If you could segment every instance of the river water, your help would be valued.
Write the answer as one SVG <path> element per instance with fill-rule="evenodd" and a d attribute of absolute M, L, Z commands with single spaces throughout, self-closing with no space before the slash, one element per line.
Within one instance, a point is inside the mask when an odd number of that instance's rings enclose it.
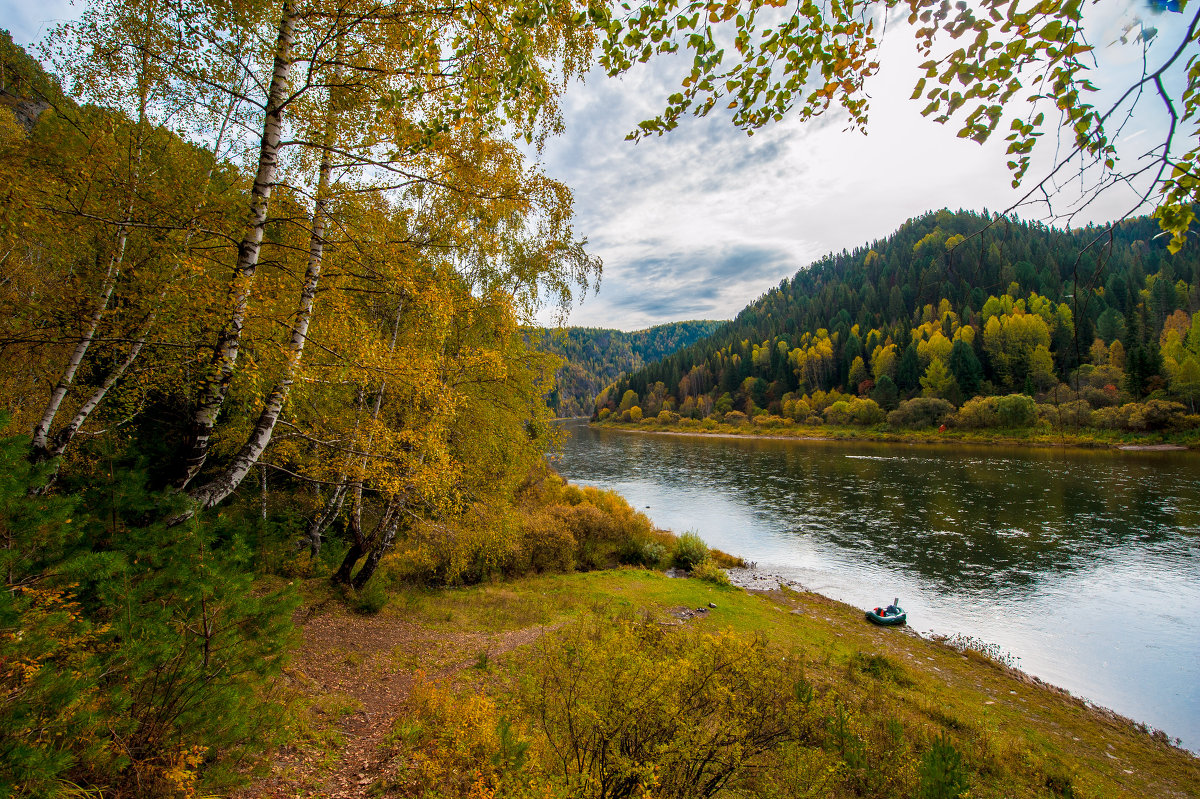
<path fill-rule="evenodd" d="M 558 470 L 572 482 L 617 490 L 663 529 L 698 532 L 708 544 L 757 563 L 758 568 L 797 580 L 809 589 L 866 609 L 898 598 L 918 631 L 975 636 L 1018 658 L 1022 670 L 1183 740 L 1183 746 L 1200 753 L 1200 455 L 1193 453 L 1130 452 L 792 441 L 653 435 L 593 428 L 569 421 Z"/>

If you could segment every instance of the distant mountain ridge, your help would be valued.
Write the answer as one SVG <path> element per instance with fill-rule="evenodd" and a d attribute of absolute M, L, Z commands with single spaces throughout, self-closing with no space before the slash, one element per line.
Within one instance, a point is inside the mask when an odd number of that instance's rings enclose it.
<path fill-rule="evenodd" d="M 859 248 L 824 257 L 767 292 L 707 338 L 623 377 L 599 397 L 595 412 L 623 415 L 635 404 L 644 419 L 667 411 L 698 419 L 735 410 L 752 417 L 762 412 L 795 419 L 795 413 L 820 414 L 826 393 L 877 398 L 885 410 L 916 394 L 943 398 L 956 405 L 977 395 L 1024 393 L 1034 396 L 1083 375 L 1103 387 L 1113 385 L 1110 402 L 1129 402 L 1155 393 L 1189 404 L 1190 359 L 1200 359 L 1200 334 L 1190 316 L 1200 310 L 1200 237 L 1190 238 L 1182 251 L 1171 256 L 1155 220 L 1145 216 L 1119 222 L 1110 233 L 1097 226 L 1067 231 L 987 214 L 941 210 L 909 220 L 890 236 Z M 1078 379 L 1073 399 L 1084 399 Z"/>
<path fill-rule="evenodd" d="M 695 320 L 662 324 L 639 331 L 628 332 L 612 329 L 577 327 L 554 329 L 534 329 L 529 331 L 530 342 L 540 349 L 561 356 L 566 362 L 558 373 L 556 390 L 548 397 L 548 403 L 559 417 L 591 415 L 594 397 L 621 375 L 663 358 L 708 336 L 728 321 Z"/>

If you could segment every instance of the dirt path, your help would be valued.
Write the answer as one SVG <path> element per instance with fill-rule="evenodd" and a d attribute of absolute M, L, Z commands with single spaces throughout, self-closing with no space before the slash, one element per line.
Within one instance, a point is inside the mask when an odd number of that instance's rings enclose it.
<path fill-rule="evenodd" d="M 500 633 L 441 633 L 390 615 L 360 616 L 335 607 L 305 620 L 301 626 L 303 641 L 287 674 L 295 689 L 309 698 L 319 698 L 314 710 L 316 727 L 329 727 L 343 738 L 341 746 L 286 747 L 275 756 L 270 774 L 232 795 L 237 799 L 319 797 L 342 799 L 362 796 L 380 762 L 380 747 L 402 708 L 417 672 L 444 679 L 479 662 L 484 652 L 489 660 L 535 641 L 554 627 L 537 626 Z"/>

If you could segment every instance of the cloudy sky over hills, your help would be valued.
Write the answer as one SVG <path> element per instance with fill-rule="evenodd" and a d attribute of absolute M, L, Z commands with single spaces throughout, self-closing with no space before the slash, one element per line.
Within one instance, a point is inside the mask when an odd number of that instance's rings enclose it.
<path fill-rule="evenodd" d="M 956 138 L 954 127 L 943 127 L 921 117 L 918 105 L 908 99 L 917 74 L 912 38 L 900 16 L 889 20 L 880 59 L 883 68 L 867 87 L 872 98 L 870 135 L 844 131 L 843 119 L 833 116 L 803 126 L 790 119 L 748 137 L 718 115 L 702 120 L 687 119 L 667 137 L 631 143 L 624 137 L 639 121 L 653 116 L 678 83 L 683 63 L 659 60 L 617 80 L 596 72 L 568 90 L 564 104 L 566 133 L 548 143 L 541 157 L 546 171 L 571 186 L 576 196 L 577 230 L 606 264 L 601 289 L 573 307 L 568 324 L 633 329 L 681 319 L 729 318 L 753 299 L 825 253 L 853 247 L 887 235 L 908 218 L 942 207 L 1000 211 L 1016 203 L 1023 192 L 1010 189 L 1002 134 L 984 146 Z M 1106 0 L 1092 11 L 1088 29 L 1104 74 L 1116 75 L 1110 86 L 1124 88 L 1141 73 L 1142 48 L 1115 44 L 1131 22 L 1140 21 L 1161 31 L 1149 54 L 1152 66 L 1177 42 L 1185 20 L 1178 14 L 1153 15 L 1142 1 Z M 20 44 L 34 41 L 52 20 L 73 17 L 76 8 L 64 1 L 0 0 L 0 26 L 8 27 Z M 1131 160 L 1160 136 L 1165 116 L 1145 99 L 1143 111 L 1124 130 L 1122 153 Z M 1074 219 L 1077 224 L 1109 221 L 1131 211 L 1133 193 L 1112 192 Z M 1055 210 L 1064 210 L 1079 192 L 1077 184 L 1065 184 Z M 1046 218 L 1045 206 L 1020 209 L 1023 218 Z M 1046 147 L 1041 164 L 1049 163 L 1052 147 Z"/>

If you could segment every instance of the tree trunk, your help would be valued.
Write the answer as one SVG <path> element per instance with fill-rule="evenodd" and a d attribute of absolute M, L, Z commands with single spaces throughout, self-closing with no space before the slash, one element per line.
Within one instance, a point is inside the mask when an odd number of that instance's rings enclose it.
<path fill-rule="evenodd" d="M 185 489 L 205 465 L 213 429 L 230 384 L 238 355 L 241 335 L 254 282 L 270 200 L 278 169 L 283 116 L 293 58 L 296 12 L 291 0 L 285 0 L 282 7 L 275 51 L 274 67 L 265 110 L 258 167 L 250 195 L 247 227 L 238 249 L 238 257 L 228 296 L 229 317 L 216 342 L 208 376 L 203 380 L 197 405 L 192 414 L 191 429 L 183 469 L 176 482 L 178 488 Z M 220 493 L 210 488 L 206 495 Z"/>
<path fill-rule="evenodd" d="M 331 582 L 337 585 L 349 585 L 352 573 L 355 565 L 365 552 L 358 542 L 353 542 L 351 545 L 338 569 L 331 578 Z"/>
<path fill-rule="evenodd" d="M 325 149 L 322 155 L 312 221 L 309 259 L 283 373 L 266 400 L 259 418 L 246 442 L 228 466 L 209 482 L 188 492 L 201 508 L 213 507 L 232 493 L 256 463 L 269 443 L 282 408 L 289 394 L 301 361 L 313 312 L 320 275 L 325 241 L 326 212 L 332 167 L 330 151 Z"/>
<path fill-rule="evenodd" d="M 50 446 L 44 449 L 48 457 L 57 457 L 63 454 L 84 423 L 110 390 L 135 361 L 143 347 L 156 318 L 156 314 L 152 314 L 138 331 L 136 339 L 125 359 L 111 370 L 102 383 L 80 407 L 70 422 L 53 436 Z"/>
<path fill-rule="evenodd" d="M 355 590 L 361 590 L 373 575 L 382 557 L 391 547 L 396 537 L 401 520 L 401 514 L 397 512 L 393 520 L 383 528 L 382 536 L 373 545 L 367 555 L 364 563 L 352 580 L 352 584 Z"/>
<path fill-rule="evenodd" d="M 261 521 L 266 522 L 268 517 L 267 506 L 267 468 L 265 464 L 260 464 L 260 485 L 261 507 Z"/>
<path fill-rule="evenodd" d="M 306 531 L 305 538 L 300 542 L 301 546 L 307 545 L 309 549 L 311 558 L 315 561 L 319 554 L 325 530 L 329 527 L 340 512 L 345 496 L 348 485 L 344 474 L 341 480 L 335 488 L 323 507 L 310 521 Z"/>
<path fill-rule="evenodd" d="M 119 229 L 116 247 L 110 259 L 97 304 L 69 359 L 64 371 L 52 392 L 43 416 L 34 431 L 31 443 L 35 460 L 43 460 L 51 457 L 49 433 L 55 417 L 94 338 L 114 290 L 127 239 L 127 229 L 123 224 Z"/>
<path fill-rule="evenodd" d="M 331 578 L 332 583 L 340 585 L 349 585 L 354 568 L 358 561 L 369 549 L 372 541 L 379 535 L 380 531 L 390 526 L 395 510 L 395 502 L 390 500 L 385 508 L 384 514 L 372 535 L 369 539 L 363 535 L 361 525 L 361 485 L 358 485 L 353 501 L 350 522 L 350 528 L 352 536 L 352 543 L 339 568 Z"/>

